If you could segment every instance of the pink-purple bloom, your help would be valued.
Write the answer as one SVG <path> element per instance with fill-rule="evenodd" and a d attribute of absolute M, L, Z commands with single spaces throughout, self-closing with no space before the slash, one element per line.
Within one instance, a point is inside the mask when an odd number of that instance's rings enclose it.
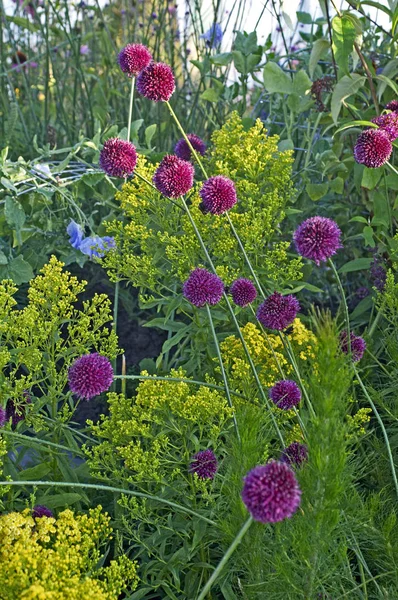
<path fill-rule="evenodd" d="M 295 474 L 288 464 L 278 461 L 272 461 L 264 465 L 257 466 L 250 471 L 248 473 L 244 479 L 244 486 L 242 492 L 242 499 L 252 517 L 257 521 L 264 523 L 275 523 L 291 517 L 296 511 L 300 504 L 301 498 L 301 491 Z"/>
<path fill-rule="evenodd" d="M 201 198 L 204 211 L 216 215 L 220 215 L 229 210 L 237 203 L 237 196 L 234 182 L 227 178 L 221 175 L 210 177 L 210 178 L 204 182 L 199 193 Z"/>
<path fill-rule="evenodd" d="M 387 104 L 385 108 L 394 112 L 398 112 L 398 100 L 392 100 Z"/>
<path fill-rule="evenodd" d="M 188 278 L 184 283 L 183 288 L 183 296 L 196 307 L 202 307 L 206 304 L 215 305 L 220 301 L 224 292 L 224 285 L 221 279 L 216 275 L 203 268 L 195 268 L 190 274 Z"/>
<path fill-rule="evenodd" d="M 358 138 L 354 148 L 354 157 L 357 163 L 363 164 L 369 168 L 377 168 L 385 164 L 391 156 L 392 150 L 392 145 L 388 135 L 385 131 L 379 128 L 380 129 L 368 129 L 362 132 Z"/>
<path fill-rule="evenodd" d="M 191 149 L 188 144 L 185 138 L 181 138 L 175 146 L 174 151 L 177 156 L 182 159 L 187 161 L 191 159 L 192 153 Z M 191 145 L 197 153 L 203 156 L 206 150 L 206 145 L 202 139 L 198 136 L 194 134 L 188 134 L 187 137 Z"/>
<path fill-rule="evenodd" d="M 153 101 L 158 102 L 162 101 L 164 102 L 168 101 L 174 92 L 175 88 L 175 81 L 173 72 L 170 66 L 164 63 L 158 63 L 152 62 L 139 73 L 137 80 L 137 89 L 141 95 Z"/>
<path fill-rule="evenodd" d="M 292 295 L 282 296 L 279 292 L 275 292 L 265 300 L 260 306 L 257 311 L 257 318 L 264 327 L 280 331 L 285 329 L 292 324 L 300 309 L 300 305 L 297 299 Z"/>
<path fill-rule="evenodd" d="M 119 65 L 122 71 L 129 77 L 136 77 L 143 69 L 149 65 L 152 60 L 152 54 L 146 46 L 142 44 L 127 44 L 121 51 L 118 56 Z"/>
<path fill-rule="evenodd" d="M 157 169 L 153 177 L 153 182 L 157 189 L 165 196 L 171 198 L 177 198 L 187 193 L 193 187 L 194 173 L 194 167 L 190 162 L 183 160 L 174 155 L 166 155 L 162 160 Z"/>
<path fill-rule="evenodd" d="M 199 478 L 203 480 L 208 479 L 213 479 L 217 471 L 218 467 L 218 462 L 216 457 L 213 451 L 209 449 L 198 452 L 193 457 L 189 470 L 191 473 L 196 474 Z"/>
<path fill-rule="evenodd" d="M 305 462 L 308 460 L 308 451 L 307 446 L 301 443 L 297 442 L 293 442 L 287 447 L 283 451 L 280 458 L 281 461 L 286 463 L 293 467 L 294 466 L 300 467 Z"/>
<path fill-rule="evenodd" d="M 131 175 L 134 171 L 137 161 L 137 154 L 135 146 L 131 142 L 117 138 L 110 138 L 104 142 L 103 148 L 100 153 L 99 164 L 102 170 L 110 176 L 115 177 L 125 178 Z"/>
<path fill-rule="evenodd" d="M 5 408 L 2 406 L 0 406 L 0 428 L 4 427 L 7 421 L 7 413 L 6 408 Z"/>
<path fill-rule="evenodd" d="M 68 376 L 69 386 L 72 392 L 82 399 L 88 400 L 108 390 L 113 382 L 114 375 L 112 365 L 108 358 L 97 353 L 91 353 L 78 358 L 69 369 Z"/>
<path fill-rule="evenodd" d="M 366 342 L 362 337 L 355 335 L 351 330 L 350 335 L 350 341 L 352 361 L 357 362 L 362 358 L 365 352 L 366 348 Z M 343 330 L 340 334 L 339 340 L 340 344 L 340 348 L 343 353 L 348 354 L 349 352 L 347 331 Z"/>
<path fill-rule="evenodd" d="M 391 113 L 386 113 L 372 119 L 372 122 L 379 126 L 379 128 L 387 134 L 389 139 L 391 142 L 398 138 L 398 113 L 394 112 L 389 112 Z"/>
<path fill-rule="evenodd" d="M 288 410 L 298 405 L 301 400 L 301 392 L 298 386 L 295 381 L 289 380 L 280 380 L 269 390 L 269 394 L 270 398 L 275 405 L 279 408 L 284 410 Z"/>
<path fill-rule="evenodd" d="M 50 509 L 43 505 L 35 505 L 33 508 L 32 513 L 32 517 L 36 519 L 38 518 L 47 517 L 45 518 L 50 518 L 54 516 L 52 511 Z"/>
<path fill-rule="evenodd" d="M 293 239 L 298 253 L 305 258 L 311 259 L 319 266 L 320 262 L 326 261 L 335 254 L 338 249 L 342 247 L 341 240 L 341 231 L 335 222 L 331 219 L 319 216 L 315 216 L 308 219 L 299 225 L 294 234 Z"/>
<path fill-rule="evenodd" d="M 230 292 L 232 296 L 233 302 L 240 307 L 244 307 L 252 303 L 256 299 L 257 295 L 257 291 L 255 286 L 251 280 L 243 278 L 239 278 L 232 283 L 230 287 Z"/>

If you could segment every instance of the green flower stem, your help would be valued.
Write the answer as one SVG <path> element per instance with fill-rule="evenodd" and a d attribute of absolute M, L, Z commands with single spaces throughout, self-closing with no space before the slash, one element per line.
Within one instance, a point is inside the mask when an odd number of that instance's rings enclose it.
<path fill-rule="evenodd" d="M 347 339 L 348 355 L 351 356 L 351 346 L 350 323 L 348 307 L 343 286 L 337 270 L 335 266 L 333 261 L 329 258 L 329 264 L 331 267 L 335 276 L 338 286 L 340 292 L 341 298 L 343 305 L 346 324 L 347 335 Z"/>
<path fill-rule="evenodd" d="M 119 280 L 115 284 L 114 304 L 113 313 L 113 321 L 112 328 L 117 337 L 118 308 L 119 300 Z M 115 357 L 113 361 L 113 370 L 115 376 L 117 372 L 117 357 Z M 112 391 L 116 391 L 117 388 L 115 379 L 112 384 Z"/>
<path fill-rule="evenodd" d="M 398 171 L 390 162 L 386 162 L 387 165 L 394 173 L 398 175 Z"/>
<path fill-rule="evenodd" d="M 197 598 L 197 600 L 204 600 L 206 596 L 211 589 L 213 585 L 216 581 L 232 555 L 244 537 L 253 522 L 253 518 L 250 516 L 244 524 L 238 533 L 228 549 L 225 553 L 222 559 L 217 566 L 212 575 L 206 584 Z"/>
<path fill-rule="evenodd" d="M 266 340 L 268 347 L 272 353 L 277 367 L 280 374 L 283 379 L 286 379 L 282 366 L 279 361 L 277 357 L 266 330 L 260 322 L 258 322 L 261 330 Z M 250 308 L 253 315 L 255 319 L 257 319 L 255 311 L 252 305 L 250 303 Z"/>
<path fill-rule="evenodd" d="M 300 372 L 292 346 L 290 340 L 287 335 L 283 335 L 281 331 L 279 334 L 282 342 L 284 346 L 299 382 L 301 388 L 307 404 L 312 416 L 315 417 L 316 415 L 305 386 L 301 377 Z"/>
<path fill-rule="evenodd" d="M 79 456 L 85 456 L 85 454 L 80 450 L 73 449 L 69 447 L 42 439 L 36 437 L 32 437 L 9 430 L 5 429 L 2 429 L 1 434 L 4 435 L 14 437 L 21 440 L 25 440 L 31 443 L 50 447 L 66 451 Z"/>
<path fill-rule="evenodd" d="M 224 387 L 228 402 L 229 406 L 233 411 L 233 420 L 236 433 L 238 440 L 241 441 L 241 439 L 237 422 L 234 408 L 231 396 L 227 377 L 223 363 L 222 357 L 219 344 L 212 317 L 211 310 L 208 304 L 206 304 L 206 307 L 211 330 L 214 342 L 216 347 L 217 355 L 224 383 Z"/>
<path fill-rule="evenodd" d="M 91 489 L 111 492 L 124 494 L 156 501 L 169 506 L 179 511 L 193 516 L 208 523 L 213 526 L 218 527 L 217 523 L 195 511 L 161 497 L 152 495 L 137 491 L 99 484 L 95 484 L 72 482 L 48 481 L 10 481 L 0 481 L 0 486 L 21 486 L 42 487 L 46 487 L 50 488 L 55 487 L 60 487 L 79 488 L 84 490 Z"/>
<path fill-rule="evenodd" d="M 128 126 L 127 133 L 127 141 L 130 141 L 131 128 L 132 118 L 133 109 L 134 95 L 135 82 L 135 78 L 134 75 L 131 79 L 130 102 L 129 105 Z"/>

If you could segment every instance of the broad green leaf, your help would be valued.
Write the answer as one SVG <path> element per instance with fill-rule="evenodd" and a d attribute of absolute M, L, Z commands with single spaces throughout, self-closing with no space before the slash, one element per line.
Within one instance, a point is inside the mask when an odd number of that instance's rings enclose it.
<path fill-rule="evenodd" d="M 348 123 L 344 125 L 335 131 L 333 137 L 337 135 L 339 133 L 348 129 L 352 128 L 356 128 L 359 126 L 363 126 L 377 128 L 378 126 L 374 123 L 364 120 L 356 120 Z"/>
<path fill-rule="evenodd" d="M 8 260 L 6 256 L 2 250 L 0 250 L 0 265 L 6 265 L 8 262 Z"/>
<path fill-rule="evenodd" d="M 243 33 L 238 31 L 235 39 L 234 46 L 234 50 L 240 51 L 243 55 L 248 56 L 253 53 L 256 53 L 257 49 L 258 49 L 257 34 L 255 31 L 248 34 L 244 31 Z"/>
<path fill-rule="evenodd" d="M 361 300 L 355 308 L 353 312 L 351 314 L 351 318 L 354 319 L 358 318 L 361 315 L 372 307 L 373 303 L 373 299 L 371 295 L 369 295 Z"/>
<path fill-rule="evenodd" d="M 306 189 L 307 193 L 311 199 L 311 200 L 316 201 L 320 199 L 324 196 L 325 196 L 328 191 L 330 185 L 326 182 L 324 183 L 317 184 L 313 183 L 309 183 L 306 185 Z"/>
<path fill-rule="evenodd" d="M 209 88 L 202 93 L 200 97 L 203 100 L 208 101 L 214 103 L 218 102 L 220 96 L 220 92 L 213 87 L 214 88 Z"/>
<path fill-rule="evenodd" d="M 5 200 L 5 215 L 7 223 L 12 227 L 18 230 L 22 227 L 25 222 L 26 216 L 21 204 L 15 199 L 9 196 L 7 196 Z"/>
<path fill-rule="evenodd" d="M 19 479 L 22 480 L 30 480 L 34 481 L 43 478 L 51 471 L 52 467 L 50 463 L 44 462 L 40 464 L 33 467 L 27 468 L 20 472 Z"/>
<path fill-rule="evenodd" d="M 380 100 L 387 86 L 394 87 L 397 94 L 397 87 L 393 81 L 398 73 L 398 57 L 391 60 L 383 67 L 382 72 L 378 77 L 379 82 L 377 92 L 378 99 Z"/>
<path fill-rule="evenodd" d="M 296 14 L 298 22 L 305 24 L 312 24 L 313 22 L 312 16 L 307 12 L 297 11 Z"/>
<path fill-rule="evenodd" d="M 50 508 L 54 509 L 62 507 L 67 507 L 72 504 L 73 504 L 82 500 L 82 496 L 77 493 L 69 493 L 65 492 L 65 493 L 58 494 L 53 496 L 45 496 L 45 505 Z M 42 501 L 44 502 L 44 498 Z"/>
<path fill-rule="evenodd" d="M 293 84 L 291 79 L 289 75 L 284 72 L 275 62 L 269 61 L 265 66 L 263 71 L 263 75 L 264 85 L 267 91 L 271 93 L 275 93 L 290 94 L 293 92 Z"/>
<path fill-rule="evenodd" d="M 360 4 L 365 5 L 373 7 L 384 12 L 391 18 L 392 16 L 392 12 L 384 5 L 380 3 L 373 0 L 362 0 Z"/>
<path fill-rule="evenodd" d="M 370 190 L 374 189 L 378 183 L 381 177 L 384 170 L 384 167 L 375 168 L 371 168 L 365 167 L 363 172 L 361 186 Z"/>
<path fill-rule="evenodd" d="M 329 50 L 330 46 L 329 42 L 325 39 L 317 39 L 313 44 L 309 61 L 309 74 L 312 79 L 315 69 L 319 61 L 326 53 Z"/>
<path fill-rule="evenodd" d="M 211 57 L 210 60 L 212 63 L 218 66 L 226 66 L 230 64 L 232 60 L 233 56 L 231 52 L 225 52 L 227 53 L 223 53 L 217 54 Z"/>
<path fill-rule="evenodd" d="M 371 195 L 371 199 L 373 202 L 374 215 L 371 222 L 372 226 L 376 226 L 389 227 L 389 212 L 388 199 L 384 193 L 376 189 Z"/>
<path fill-rule="evenodd" d="M 238 72 L 244 74 L 242 73 L 246 73 L 246 64 L 245 57 L 241 51 L 235 50 L 232 53 L 235 67 Z"/>
<path fill-rule="evenodd" d="M 374 258 L 358 258 L 348 262 L 339 269 L 339 273 L 347 273 L 356 271 L 369 269 L 372 262 Z"/>
<path fill-rule="evenodd" d="M 91 187 L 95 187 L 98 183 L 104 179 L 105 175 L 105 173 L 99 172 L 95 173 L 86 173 L 82 176 L 81 181 Z"/>
<path fill-rule="evenodd" d="M 145 130 L 145 141 L 147 148 L 151 148 L 151 143 L 154 135 L 156 131 L 157 125 L 156 123 L 149 125 Z"/>
<path fill-rule="evenodd" d="M 374 248 L 376 244 L 373 235 L 373 231 L 372 227 L 368 226 L 365 226 L 362 233 L 365 240 L 365 243 L 372 248 Z"/>
<path fill-rule="evenodd" d="M 278 150 L 281 152 L 283 152 L 287 150 L 293 150 L 294 148 L 294 144 L 292 140 L 290 139 L 287 139 L 279 141 L 278 146 Z"/>
<path fill-rule="evenodd" d="M 341 15 L 336 15 L 332 21 L 332 35 L 334 55 L 336 62 L 341 70 L 345 75 L 349 75 L 349 58 L 354 48 L 354 44 L 357 34 L 357 30 L 352 16 L 345 13 Z"/>
<path fill-rule="evenodd" d="M 345 99 L 357 93 L 364 84 L 367 78 L 356 73 L 354 73 L 350 76 L 344 75 L 336 85 L 332 95 L 331 104 L 331 112 L 333 120 L 336 124 L 341 108 L 344 103 Z"/>
<path fill-rule="evenodd" d="M 293 82 L 293 92 L 301 96 L 305 96 L 305 94 L 311 87 L 312 83 L 306 72 L 304 70 L 300 70 L 294 75 Z"/>
<path fill-rule="evenodd" d="M 332 180 L 329 182 L 330 188 L 334 193 L 338 194 L 342 194 L 344 189 L 344 179 L 340 177 L 336 177 L 336 178 Z"/>
<path fill-rule="evenodd" d="M 8 272 L 11 279 L 18 285 L 29 282 L 34 276 L 33 270 L 30 264 L 20 255 L 10 261 L 8 265 Z"/>

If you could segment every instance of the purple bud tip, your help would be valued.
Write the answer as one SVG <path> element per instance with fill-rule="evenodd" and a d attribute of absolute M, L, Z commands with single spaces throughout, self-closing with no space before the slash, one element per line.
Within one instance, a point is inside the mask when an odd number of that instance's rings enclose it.
<path fill-rule="evenodd" d="M 212 450 L 208 449 L 209 450 L 201 451 L 194 455 L 189 469 L 190 472 L 195 474 L 196 473 L 199 478 L 204 480 L 207 479 L 213 480 L 218 468 L 218 462 L 216 456 Z"/>
<path fill-rule="evenodd" d="M 162 101 L 164 102 L 168 101 L 174 92 L 175 88 L 175 81 L 173 72 L 170 66 L 164 63 L 156 63 L 152 62 L 145 68 L 141 71 L 137 79 L 137 89 L 141 95 L 153 101 L 158 102 Z"/>
<path fill-rule="evenodd" d="M 307 446 L 298 442 L 294 442 L 283 450 L 280 460 L 288 464 L 293 467 L 294 466 L 300 467 L 305 462 L 308 460 L 308 451 Z"/>
<path fill-rule="evenodd" d="M 93 353 L 82 356 L 76 360 L 69 369 L 68 376 L 69 386 L 72 392 L 82 399 L 88 400 L 108 390 L 112 384 L 114 375 L 112 365 L 108 358 L 97 353 Z"/>
<path fill-rule="evenodd" d="M 174 151 L 177 156 L 182 159 L 189 161 L 191 158 L 192 152 L 187 142 L 184 138 L 181 138 L 175 146 Z M 206 150 L 206 145 L 200 137 L 194 134 L 188 134 L 187 137 L 190 143 L 196 152 L 203 156 Z"/>
<path fill-rule="evenodd" d="M 241 307 L 244 307 L 250 304 L 256 299 L 257 295 L 257 291 L 253 283 L 247 279 L 241 278 L 236 280 L 231 284 L 230 288 L 230 292 L 233 300 L 235 304 Z"/>
<path fill-rule="evenodd" d="M 190 275 L 183 285 L 183 296 L 196 307 L 202 307 L 206 304 L 215 305 L 221 300 L 224 290 L 224 286 L 222 280 L 216 275 L 203 268 L 197 268 L 192 271 Z"/>
<path fill-rule="evenodd" d="M 358 138 L 354 150 L 354 157 L 357 163 L 363 164 L 369 168 L 377 168 L 385 164 L 390 158 L 392 151 L 392 145 L 387 133 L 381 129 L 369 129 L 362 132 Z"/>
<path fill-rule="evenodd" d="M 124 48 L 122 49 L 118 56 L 119 65 L 122 71 L 129 77 L 136 77 L 143 69 L 149 65 L 152 60 L 152 55 L 147 47 L 141 44 L 129 44 Z"/>
<path fill-rule="evenodd" d="M 352 360 L 354 362 L 358 362 L 363 356 L 365 352 L 366 348 L 366 344 L 365 340 L 361 337 L 355 335 L 351 330 L 350 335 L 350 340 Z M 343 353 L 348 354 L 349 350 L 348 344 L 347 331 L 343 330 L 340 334 L 339 340 L 340 344 L 340 348 Z"/>
<path fill-rule="evenodd" d="M 289 380 L 281 380 L 274 385 L 269 391 L 269 395 L 273 403 L 279 408 L 284 410 L 288 410 L 298 405 L 301 400 L 301 392 L 298 386 L 295 381 Z"/>
<path fill-rule="evenodd" d="M 100 153 L 99 164 L 102 170 L 110 176 L 124 178 L 130 176 L 134 171 L 137 161 L 137 153 L 135 147 L 131 142 L 117 138 L 111 138 L 106 140 Z"/>
<path fill-rule="evenodd" d="M 52 511 L 50 509 L 43 505 L 35 505 L 32 511 L 32 517 L 36 519 L 38 518 L 47 517 L 45 518 L 50 518 L 54 516 Z"/>
<path fill-rule="evenodd" d="M 335 254 L 338 249 L 342 247 L 341 240 L 341 231 L 334 221 L 326 217 L 315 216 L 304 221 L 296 230 L 293 237 L 297 252 L 305 258 L 311 259 L 318 265 Z"/>
<path fill-rule="evenodd" d="M 257 312 L 257 318 L 262 325 L 267 328 L 282 331 L 292 324 L 300 309 L 300 305 L 297 299 L 292 295 L 282 296 L 279 292 L 275 292 L 265 300 L 260 306 Z"/>
<path fill-rule="evenodd" d="M 206 211 L 216 215 L 220 215 L 231 209 L 236 204 L 237 200 L 235 185 L 229 178 L 219 175 L 210 178 L 204 182 L 202 187 L 199 193 L 204 207 Z"/>
<path fill-rule="evenodd" d="M 177 198 L 187 193 L 193 187 L 194 172 L 194 168 L 190 162 L 181 159 L 174 155 L 166 155 L 162 160 L 157 169 L 153 177 L 153 182 L 157 189 L 165 196 L 171 198 Z"/>

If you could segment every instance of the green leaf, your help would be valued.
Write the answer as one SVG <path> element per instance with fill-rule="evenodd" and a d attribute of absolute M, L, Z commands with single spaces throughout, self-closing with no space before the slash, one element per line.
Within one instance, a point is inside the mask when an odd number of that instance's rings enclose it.
<path fill-rule="evenodd" d="M 33 270 L 30 264 L 26 261 L 24 259 L 22 255 L 20 255 L 10 261 L 8 268 L 9 277 L 18 285 L 29 282 L 34 276 Z"/>
<path fill-rule="evenodd" d="M 151 149 L 151 143 L 156 131 L 157 125 L 156 123 L 149 125 L 145 130 L 145 141 L 147 148 Z"/>
<path fill-rule="evenodd" d="M 7 21 L 14 24 L 23 29 L 25 29 L 33 33 L 39 30 L 41 28 L 35 23 L 34 23 L 27 18 L 23 17 L 15 16 L 10 16 L 6 15 L 6 17 Z"/>
<path fill-rule="evenodd" d="M 362 233 L 365 240 L 365 243 L 372 248 L 374 248 L 376 244 L 373 235 L 373 231 L 372 227 L 368 226 L 365 226 Z"/>
<path fill-rule="evenodd" d="M 74 503 L 78 502 L 82 500 L 82 496 L 77 493 L 66 493 L 68 492 L 50 496 L 45 496 L 45 505 L 52 509 L 55 509 L 61 507 L 66 507 Z"/>
<path fill-rule="evenodd" d="M 97 173 L 86 173 L 82 176 L 81 181 L 88 185 L 88 186 L 93 188 L 100 182 L 104 179 L 105 175 L 105 173 L 99 172 Z"/>
<path fill-rule="evenodd" d="M 369 269 L 372 262 L 374 258 L 358 258 L 348 262 L 339 269 L 339 273 L 347 273 L 361 270 L 365 270 Z"/>
<path fill-rule="evenodd" d="M 336 62 L 343 73 L 347 75 L 349 74 L 349 59 L 354 47 L 354 43 L 358 32 L 356 24 L 353 16 L 346 13 L 341 14 L 343 15 L 336 15 L 332 21 L 332 35 L 334 55 Z"/>
<path fill-rule="evenodd" d="M 307 91 L 311 88 L 312 83 L 306 72 L 304 70 L 300 70 L 294 75 L 293 82 L 293 91 L 300 96 L 305 96 Z"/>
<path fill-rule="evenodd" d="M 277 63 L 269 61 L 265 66 L 263 71 L 263 75 L 264 85 L 267 91 L 271 93 L 275 93 L 290 94 L 293 92 L 293 84 L 291 78 L 281 69 Z"/>
<path fill-rule="evenodd" d="M 212 63 L 217 66 L 227 66 L 232 62 L 232 58 L 233 58 L 232 52 L 228 52 L 224 53 L 216 54 L 210 58 L 211 63 Z"/>
<path fill-rule="evenodd" d="M 290 139 L 287 139 L 279 141 L 278 146 L 278 150 L 281 152 L 283 152 L 287 150 L 293 150 L 294 148 L 294 144 L 292 140 Z"/>
<path fill-rule="evenodd" d="M 329 183 L 331 191 L 332 191 L 337 194 L 342 194 L 344 189 L 344 179 L 340 177 L 336 177 L 336 178 L 330 181 Z"/>
<path fill-rule="evenodd" d="M 356 94 L 366 81 L 366 77 L 353 72 L 350 76 L 344 75 L 336 85 L 332 95 L 331 104 L 331 112 L 333 120 L 337 125 L 338 117 L 342 106 L 346 98 Z"/>
<path fill-rule="evenodd" d="M 377 77 L 380 82 L 378 85 L 377 95 L 379 100 L 380 100 L 387 86 L 388 85 L 396 87 L 395 83 L 392 81 L 398 73 L 398 57 L 391 60 L 383 67 L 382 74 Z"/>
<path fill-rule="evenodd" d="M 5 265 L 9 262 L 8 261 L 7 257 L 2 250 L 0 250 L 0 265 Z"/>
<path fill-rule="evenodd" d="M 235 39 L 234 46 L 234 50 L 240 51 L 243 55 L 248 56 L 253 53 L 258 53 L 256 52 L 258 49 L 257 34 L 255 31 L 248 34 L 244 31 L 243 33 L 238 31 Z"/>
<path fill-rule="evenodd" d="M 357 318 L 372 307 L 373 303 L 373 299 L 371 295 L 368 295 L 368 296 L 362 299 L 355 308 L 351 315 L 352 320 Z"/>
<path fill-rule="evenodd" d="M 384 170 L 384 167 L 375 168 L 371 168 L 365 167 L 363 172 L 361 186 L 370 190 L 374 189 L 378 183 L 381 177 Z"/>
<path fill-rule="evenodd" d="M 38 480 L 46 476 L 52 469 L 51 463 L 44 462 L 40 464 L 30 468 L 24 470 L 20 472 L 19 477 L 20 480 L 24 480 L 28 481 L 30 480 L 35 481 L 33 480 Z"/>
<path fill-rule="evenodd" d="M 217 103 L 219 99 L 220 95 L 220 91 L 215 89 L 214 87 L 210 88 L 209 88 L 202 93 L 200 97 L 203 100 L 208 101 L 213 103 Z"/>
<path fill-rule="evenodd" d="M 232 52 L 235 68 L 236 68 L 238 72 L 243 74 L 246 73 L 246 62 L 245 57 L 242 52 L 235 50 Z"/>
<path fill-rule="evenodd" d="M 5 215 L 7 223 L 12 227 L 14 227 L 19 231 L 25 222 L 26 216 L 21 204 L 15 199 L 9 196 L 7 196 L 5 200 Z"/>
<path fill-rule="evenodd" d="M 319 60 L 326 54 L 330 47 L 329 42 L 325 39 L 317 39 L 313 44 L 309 61 L 309 74 L 312 79 L 315 69 L 317 65 Z"/>
<path fill-rule="evenodd" d="M 310 13 L 301 11 L 297 11 L 296 13 L 298 22 L 305 24 L 312 24 L 313 22 L 312 15 L 311 17 Z"/>
<path fill-rule="evenodd" d="M 330 185 L 326 182 L 324 183 L 317 184 L 313 183 L 308 183 L 306 186 L 306 190 L 311 200 L 316 201 L 320 199 L 324 196 L 325 196 L 328 191 Z"/>
<path fill-rule="evenodd" d="M 375 190 L 371 195 L 371 200 L 373 201 L 374 215 L 371 222 L 372 226 L 381 226 L 387 228 L 389 225 L 389 208 L 388 204 L 389 200 L 385 194 L 378 190 Z"/>
<path fill-rule="evenodd" d="M 173 347 L 179 343 L 187 334 L 189 330 L 189 326 L 185 326 L 185 327 L 181 329 L 178 333 L 165 341 L 162 347 L 162 352 L 163 354 L 167 352 Z"/>

